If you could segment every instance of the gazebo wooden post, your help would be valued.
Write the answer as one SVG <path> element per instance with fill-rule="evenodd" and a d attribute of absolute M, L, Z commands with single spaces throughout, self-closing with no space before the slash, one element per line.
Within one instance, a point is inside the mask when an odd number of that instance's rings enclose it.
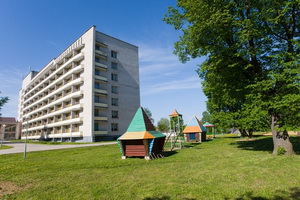
<path fill-rule="evenodd" d="M 120 158 L 125 159 L 126 159 L 126 151 L 124 143 L 126 141 L 118 141 L 120 142 L 120 146 L 122 150 L 122 157 Z"/>
<path fill-rule="evenodd" d="M 148 140 L 143 140 L 143 142 L 145 149 L 145 157 L 143 157 L 147 160 L 150 160 L 149 151 L 149 147 Z"/>

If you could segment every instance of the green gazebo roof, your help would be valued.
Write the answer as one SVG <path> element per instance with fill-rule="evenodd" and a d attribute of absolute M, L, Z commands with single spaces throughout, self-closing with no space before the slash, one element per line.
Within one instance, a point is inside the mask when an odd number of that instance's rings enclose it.
<path fill-rule="evenodd" d="M 155 138 L 166 137 L 165 135 L 155 130 L 155 128 L 152 123 L 151 121 L 142 107 L 140 107 L 136 112 L 136 113 L 129 126 L 127 130 L 122 136 L 117 139 L 120 140 L 125 140 L 144 139 L 148 139 Z"/>
<path fill-rule="evenodd" d="M 203 124 L 203 126 L 208 127 L 214 127 L 214 125 L 208 122 L 207 122 Z"/>

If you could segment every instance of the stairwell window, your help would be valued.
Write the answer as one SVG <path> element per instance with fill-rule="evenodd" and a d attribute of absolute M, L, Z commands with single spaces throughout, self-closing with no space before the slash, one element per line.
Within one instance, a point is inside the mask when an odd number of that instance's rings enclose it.
<path fill-rule="evenodd" d="M 111 51 L 111 57 L 116 58 L 117 58 L 117 52 L 113 51 Z"/>
<path fill-rule="evenodd" d="M 118 111 L 112 111 L 112 118 L 118 118 Z"/>
<path fill-rule="evenodd" d="M 118 74 L 113 74 L 112 72 L 111 76 L 111 80 L 114 81 L 118 81 Z"/>
<path fill-rule="evenodd" d="M 112 69 L 116 69 L 117 71 L 118 67 L 118 64 L 114 62 L 111 62 L 111 67 Z"/>
<path fill-rule="evenodd" d="M 111 126 L 111 131 L 118 131 L 118 124 L 116 123 L 112 123 Z"/>
<path fill-rule="evenodd" d="M 119 99 L 115 98 L 110 99 L 113 100 L 111 102 L 112 106 L 118 106 L 118 100 Z"/>
<path fill-rule="evenodd" d="M 118 87 L 116 86 L 112 86 L 111 88 L 111 92 L 115 94 L 118 94 Z"/>

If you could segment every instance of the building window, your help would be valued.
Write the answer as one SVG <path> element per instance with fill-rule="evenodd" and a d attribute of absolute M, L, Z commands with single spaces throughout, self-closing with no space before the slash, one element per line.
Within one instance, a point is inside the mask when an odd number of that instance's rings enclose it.
<path fill-rule="evenodd" d="M 100 76 L 100 71 L 96 69 L 95 70 L 95 75 Z"/>
<path fill-rule="evenodd" d="M 117 58 L 117 52 L 113 51 L 111 51 L 111 57 L 116 58 Z"/>
<path fill-rule="evenodd" d="M 116 98 L 112 98 L 112 106 L 118 106 L 118 99 Z"/>
<path fill-rule="evenodd" d="M 98 45 L 96 45 L 95 48 L 96 50 L 100 50 L 100 46 Z"/>
<path fill-rule="evenodd" d="M 114 69 L 118 69 L 118 64 L 114 62 L 111 62 L 111 68 Z"/>
<path fill-rule="evenodd" d="M 112 123 L 111 126 L 111 131 L 118 131 L 118 124 L 116 123 Z"/>
<path fill-rule="evenodd" d="M 114 81 L 118 81 L 118 75 L 117 74 L 113 74 L 112 72 L 111 76 L 111 80 Z"/>
<path fill-rule="evenodd" d="M 99 131 L 100 127 L 99 128 L 99 123 L 94 123 L 94 131 Z"/>
<path fill-rule="evenodd" d="M 97 56 L 95 59 L 95 62 L 100 62 L 100 60 Z"/>
<path fill-rule="evenodd" d="M 111 92 L 115 94 L 118 94 L 118 87 L 116 86 L 112 86 L 111 88 Z"/>
<path fill-rule="evenodd" d="M 95 85 L 95 89 L 100 89 L 100 84 L 96 82 Z"/>
<path fill-rule="evenodd" d="M 118 118 L 118 111 L 112 111 L 112 118 Z"/>
<path fill-rule="evenodd" d="M 100 102 L 100 100 L 99 96 L 96 96 L 95 94 L 94 100 L 95 98 L 95 102 Z"/>
<path fill-rule="evenodd" d="M 98 109 L 94 109 L 94 116 L 99 116 L 99 110 Z"/>

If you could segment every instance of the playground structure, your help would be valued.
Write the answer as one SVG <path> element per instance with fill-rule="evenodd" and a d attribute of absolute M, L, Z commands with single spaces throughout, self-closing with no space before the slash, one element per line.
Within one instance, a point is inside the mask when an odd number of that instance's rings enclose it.
<path fill-rule="evenodd" d="M 212 124 L 208 122 L 207 122 L 202 125 L 206 128 L 207 131 L 206 135 L 207 133 L 207 138 L 215 138 L 215 125 Z"/>
<path fill-rule="evenodd" d="M 163 134 L 155 130 L 155 128 L 142 107 L 138 108 L 138 109 L 127 130 L 123 135 L 118 138 L 118 142 L 122 155 L 122 159 L 126 159 L 126 157 L 143 157 L 147 160 L 154 159 L 152 158 L 162 157 L 162 153 L 165 140 L 166 136 Z"/>
<path fill-rule="evenodd" d="M 169 115 L 170 119 L 170 132 L 166 139 L 164 147 L 166 147 L 166 144 L 170 143 L 170 151 L 171 151 L 176 148 L 176 149 L 180 149 L 183 147 L 181 138 L 180 133 L 182 132 L 183 126 L 183 122 L 182 115 L 178 113 L 176 109 L 174 109 L 173 113 Z"/>
<path fill-rule="evenodd" d="M 206 134 L 207 130 L 206 129 L 199 120 L 196 116 L 193 116 L 193 117 L 183 131 L 185 137 L 185 141 L 188 142 L 201 142 L 206 140 Z"/>

